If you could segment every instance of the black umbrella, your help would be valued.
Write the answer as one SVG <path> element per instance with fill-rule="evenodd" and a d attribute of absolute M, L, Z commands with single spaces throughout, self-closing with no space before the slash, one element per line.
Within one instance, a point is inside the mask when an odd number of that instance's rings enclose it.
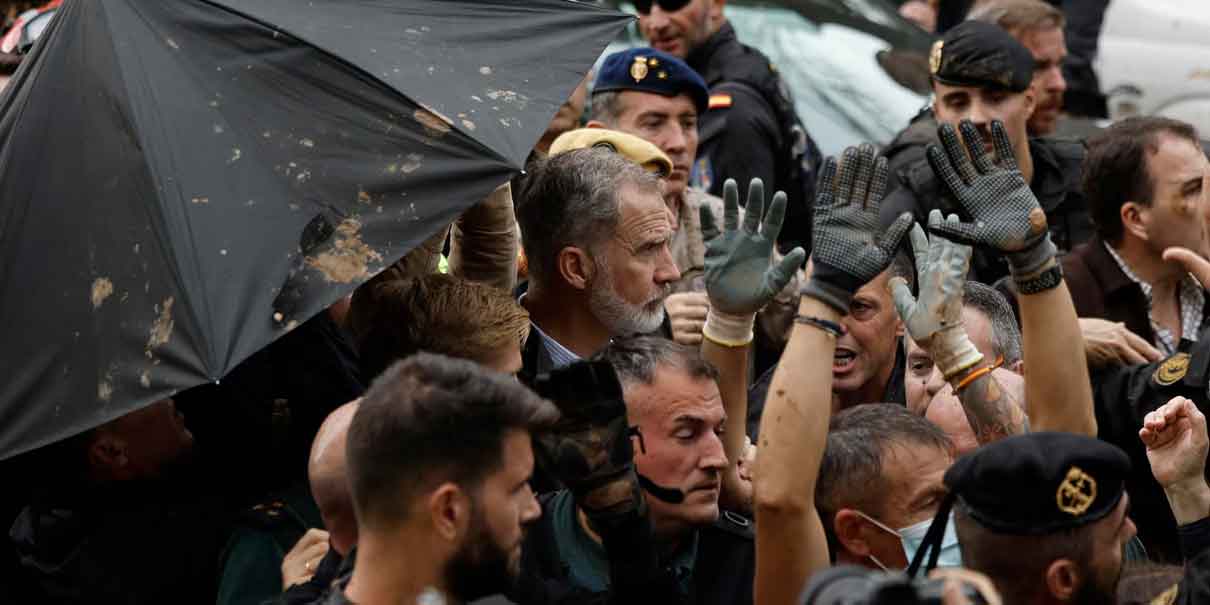
<path fill-rule="evenodd" d="M 515 173 L 557 108 L 629 17 L 569 0 L 308 0 L 68 0 L 0 97 L 0 322 L 7 328 L 0 349 L 0 460 L 100 424 L 181 389 L 222 378 L 234 365 L 385 267 Z"/>

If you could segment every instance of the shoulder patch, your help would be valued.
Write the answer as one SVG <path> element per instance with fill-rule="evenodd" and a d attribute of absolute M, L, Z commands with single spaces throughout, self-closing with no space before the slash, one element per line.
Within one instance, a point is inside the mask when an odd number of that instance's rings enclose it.
<path fill-rule="evenodd" d="M 733 102 L 732 96 L 728 94 L 719 93 L 721 94 L 713 94 L 709 96 L 708 109 L 729 108 Z"/>
<path fill-rule="evenodd" d="M 1167 386 L 1175 383 L 1184 377 L 1188 372 L 1190 361 L 1190 354 L 1181 352 L 1174 355 L 1162 362 L 1153 375 L 1153 381 L 1158 385 L 1163 386 Z"/>

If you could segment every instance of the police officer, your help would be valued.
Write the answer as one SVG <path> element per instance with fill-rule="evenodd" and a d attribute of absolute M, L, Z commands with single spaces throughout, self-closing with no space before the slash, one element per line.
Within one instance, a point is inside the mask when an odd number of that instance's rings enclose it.
<path fill-rule="evenodd" d="M 936 120 L 954 125 L 963 119 L 970 119 L 982 133 L 985 142 L 992 119 L 1003 121 L 1013 143 L 1017 163 L 1046 214 L 1052 240 L 1061 252 L 1092 237 L 1093 228 L 1080 187 L 1081 163 L 1085 153 L 1081 142 L 1028 138 L 1026 124 L 1036 102 L 1031 84 L 1034 61 L 1029 51 L 1000 27 L 982 22 L 964 22 L 951 30 L 933 46 L 929 60 L 934 96 L 932 111 Z M 938 208 L 947 214 L 953 212 L 967 220 L 959 205 L 947 195 L 923 156 L 924 134 L 930 127 L 927 115 L 909 129 L 918 140 L 910 150 L 899 148 L 889 150 L 901 154 L 918 154 L 920 159 L 898 160 L 898 169 L 893 171 L 892 180 L 897 189 L 882 203 L 882 220 L 887 225 L 903 211 L 911 211 L 919 222 L 923 222 L 931 209 Z M 989 250 L 977 249 L 971 262 L 975 279 L 989 284 L 1008 273 L 1003 258 Z"/>
<path fill-rule="evenodd" d="M 814 196 L 815 171 L 821 160 L 819 152 L 797 116 L 788 89 L 767 56 L 756 49 L 740 43 L 732 27 L 723 14 L 724 0 L 641 0 L 635 3 L 640 19 L 640 29 L 653 48 L 680 57 L 704 78 L 710 89 L 709 107 L 701 120 L 701 147 L 693 171 L 693 183 L 715 195 L 721 195 L 723 183 L 729 177 L 745 185 L 753 178 L 761 178 L 770 190 L 787 192 L 788 201 L 785 226 L 779 240 L 784 252 L 797 244 L 809 249 L 811 222 L 810 206 Z"/>

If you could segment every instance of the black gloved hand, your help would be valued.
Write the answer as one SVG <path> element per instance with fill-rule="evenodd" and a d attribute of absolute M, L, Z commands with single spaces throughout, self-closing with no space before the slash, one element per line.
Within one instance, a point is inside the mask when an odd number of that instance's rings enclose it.
<path fill-rule="evenodd" d="M 1029 279 L 1051 265 L 1057 251 L 1051 240 L 1044 211 L 1017 166 L 1012 145 L 1002 123 L 994 120 L 989 128 L 999 165 L 984 148 L 983 140 L 974 124 L 964 119 L 959 125 L 962 133 L 962 142 L 951 125 L 941 124 L 937 130 L 943 148 L 930 144 L 926 152 L 931 168 L 973 219 L 973 223 L 943 223 L 929 226 L 930 230 L 956 242 L 984 245 L 1005 253 L 1014 279 Z"/>
<path fill-rule="evenodd" d="M 538 378 L 534 386 L 535 392 L 554 403 L 563 414 L 555 426 L 537 438 L 539 452 L 547 466 L 572 493 L 578 506 L 584 511 L 594 529 L 603 534 L 626 519 L 646 516 L 647 507 L 633 462 L 632 430 L 628 424 L 621 386 L 614 370 L 607 362 L 580 361 Z"/>
<path fill-rule="evenodd" d="M 835 158 L 829 157 L 825 162 L 817 185 L 812 259 L 813 269 L 809 280 L 801 292 L 831 306 L 843 315 L 848 313 L 852 295 L 889 266 L 902 239 L 914 222 L 911 214 L 905 212 L 879 237 L 879 205 L 884 194 L 888 176 L 887 159 L 877 156 L 873 145 L 864 144 L 859 148 L 850 147 L 845 150 L 837 179 L 838 166 Z"/>

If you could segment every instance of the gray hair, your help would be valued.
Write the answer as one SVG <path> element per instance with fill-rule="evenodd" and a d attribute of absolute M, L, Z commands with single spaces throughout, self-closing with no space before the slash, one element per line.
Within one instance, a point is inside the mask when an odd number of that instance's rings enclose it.
<path fill-rule="evenodd" d="M 588 250 L 614 233 L 619 219 L 620 208 L 618 192 L 628 184 L 642 191 L 660 192 L 659 178 L 614 152 L 603 149 L 579 149 L 538 160 L 532 164 L 516 207 L 517 218 L 522 234 L 522 243 L 529 265 L 531 280 L 534 284 L 548 284 L 557 274 L 556 264 L 559 252 L 568 245 Z"/>
<path fill-rule="evenodd" d="M 974 310 L 986 317 L 992 326 L 992 348 L 996 355 L 1003 357 L 1005 364 L 1011 365 L 1022 359 L 1022 335 L 1012 310 L 1007 300 L 1001 293 L 992 287 L 976 281 L 967 281 L 964 287 L 963 306 Z"/>
<path fill-rule="evenodd" d="M 639 384 L 651 385 L 654 381 L 657 368 L 673 368 L 684 371 L 690 378 L 717 380 L 719 376 L 718 370 L 701 356 L 700 349 L 696 347 L 680 344 L 666 338 L 650 336 L 631 337 L 615 339 L 604 349 L 594 356 L 594 360 L 602 360 L 610 363 L 624 387 Z"/>
<path fill-rule="evenodd" d="M 599 121 L 611 126 L 616 123 L 622 111 L 620 96 L 623 91 L 611 90 L 591 94 L 589 119 Z"/>
<path fill-rule="evenodd" d="M 832 552 L 836 553 L 837 545 L 833 524 L 834 515 L 842 508 L 854 508 L 875 516 L 883 514 L 884 503 L 878 499 L 878 494 L 886 494 L 886 479 L 882 472 L 883 461 L 892 448 L 910 445 L 921 445 L 934 447 L 949 454 L 953 452 L 952 442 L 939 427 L 897 403 L 873 403 L 858 405 L 838 413 L 831 422 L 816 486 L 815 498 Z"/>

